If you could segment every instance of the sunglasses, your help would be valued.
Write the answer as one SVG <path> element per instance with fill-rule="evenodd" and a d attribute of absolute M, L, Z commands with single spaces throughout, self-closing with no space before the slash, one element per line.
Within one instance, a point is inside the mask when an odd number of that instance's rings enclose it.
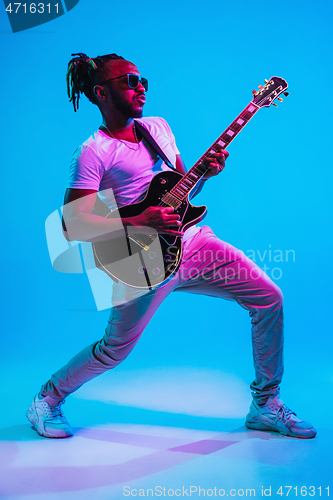
<path fill-rule="evenodd" d="M 121 78 L 127 77 L 127 83 L 128 87 L 132 89 L 136 89 L 138 86 L 140 82 L 142 86 L 143 86 L 146 92 L 148 91 L 148 81 L 147 79 L 135 74 L 125 74 L 127 75 L 123 75 L 101 82 L 99 85 Z"/>

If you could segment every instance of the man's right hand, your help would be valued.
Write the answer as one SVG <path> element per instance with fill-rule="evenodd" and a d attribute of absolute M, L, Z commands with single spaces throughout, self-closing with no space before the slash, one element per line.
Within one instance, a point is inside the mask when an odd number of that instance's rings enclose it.
<path fill-rule="evenodd" d="M 140 227 L 140 231 L 144 231 L 145 233 L 149 233 L 149 228 L 154 228 L 158 233 L 165 234 L 172 234 L 178 236 L 182 236 L 184 233 L 180 231 L 170 229 L 168 228 L 175 227 L 180 227 L 181 225 L 180 216 L 176 213 L 172 207 L 149 207 L 137 216 L 129 218 L 132 226 Z"/>

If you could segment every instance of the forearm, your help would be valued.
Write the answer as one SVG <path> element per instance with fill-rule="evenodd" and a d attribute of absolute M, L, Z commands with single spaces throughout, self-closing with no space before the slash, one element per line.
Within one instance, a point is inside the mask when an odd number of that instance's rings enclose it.
<path fill-rule="evenodd" d="M 124 226 L 129 225 L 135 225 L 135 217 L 131 218 L 122 219 L 119 217 L 107 218 L 87 213 L 81 212 L 72 217 L 64 218 L 65 228 L 64 235 L 68 241 L 74 241 L 72 240 L 94 242 L 104 241 L 124 236 L 125 232 Z"/>

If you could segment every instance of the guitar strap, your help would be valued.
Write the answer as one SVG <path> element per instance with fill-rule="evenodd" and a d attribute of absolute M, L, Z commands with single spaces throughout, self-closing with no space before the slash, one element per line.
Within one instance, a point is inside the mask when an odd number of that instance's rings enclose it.
<path fill-rule="evenodd" d="M 157 154 L 169 168 L 175 170 L 179 173 L 179 172 L 172 164 L 169 160 L 166 155 L 146 128 L 139 122 L 135 120 L 135 125 L 137 129 L 142 135 L 142 136 L 146 138 L 149 143 L 157 153 Z"/>
<path fill-rule="evenodd" d="M 158 157 L 161 158 L 164 163 L 171 169 L 177 171 L 177 173 L 180 173 L 172 164 L 169 160 L 166 155 L 146 128 L 138 121 L 134 120 L 135 126 L 136 128 L 146 139 L 156 152 Z M 104 217 L 110 213 L 109 208 L 97 196 L 94 208 L 94 213 Z M 63 223 L 64 226 L 64 220 Z"/>

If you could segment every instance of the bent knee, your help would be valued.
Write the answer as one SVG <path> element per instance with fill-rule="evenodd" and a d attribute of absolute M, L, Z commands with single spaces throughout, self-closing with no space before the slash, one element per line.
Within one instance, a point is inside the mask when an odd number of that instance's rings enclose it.
<path fill-rule="evenodd" d="M 282 306 L 284 301 L 282 292 L 280 288 L 273 282 L 272 281 L 272 285 L 270 288 L 270 299 L 272 303 L 273 304 Z"/>

